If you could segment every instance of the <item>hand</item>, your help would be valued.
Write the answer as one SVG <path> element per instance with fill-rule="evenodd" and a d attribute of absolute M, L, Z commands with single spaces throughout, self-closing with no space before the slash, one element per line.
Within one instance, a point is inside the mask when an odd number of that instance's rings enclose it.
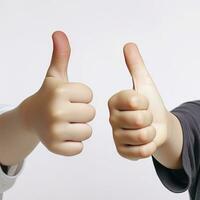
<path fill-rule="evenodd" d="M 121 156 L 130 159 L 135 160 L 148 157 L 154 154 L 158 148 L 164 144 L 167 138 L 168 128 L 167 126 L 169 113 L 165 107 L 157 89 L 145 66 L 141 56 L 138 49 L 136 45 L 132 43 L 130 43 L 124 46 L 124 54 L 126 63 L 133 80 L 134 80 L 133 84 L 135 87 L 135 89 L 125 90 L 118 93 L 111 97 L 108 103 L 110 114 L 110 121 L 113 131 L 113 135 L 117 150 Z"/>
<path fill-rule="evenodd" d="M 53 51 L 51 63 L 43 83 L 39 91 L 27 99 L 20 105 L 23 118 L 27 128 L 31 132 L 37 135 L 42 143 L 52 152 L 63 155 L 68 156 L 76 155 L 82 151 L 83 147 L 82 141 L 86 140 L 91 136 L 92 130 L 90 126 L 87 123 L 93 119 L 95 115 L 95 109 L 89 104 L 92 100 L 92 90 L 87 86 L 80 83 L 72 83 L 67 80 L 67 67 L 70 56 L 70 46 L 67 38 L 65 34 L 61 32 L 56 32 L 52 35 L 53 43 Z"/>

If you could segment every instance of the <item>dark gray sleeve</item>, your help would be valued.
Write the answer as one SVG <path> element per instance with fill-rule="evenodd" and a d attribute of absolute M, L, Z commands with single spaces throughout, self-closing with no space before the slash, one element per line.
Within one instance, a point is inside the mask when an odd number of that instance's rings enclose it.
<path fill-rule="evenodd" d="M 182 104 L 176 108 L 171 111 L 179 120 L 182 127 L 183 133 L 183 147 L 181 156 L 182 160 L 182 169 L 176 170 L 169 169 L 160 164 L 154 157 L 152 157 L 155 168 L 159 178 L 165 187 L 171 191 L 177 193 L 183 192 L 190 188 L 195 181 L 199 169 L 200 159 L 200 101 L 193 101 Z"/>

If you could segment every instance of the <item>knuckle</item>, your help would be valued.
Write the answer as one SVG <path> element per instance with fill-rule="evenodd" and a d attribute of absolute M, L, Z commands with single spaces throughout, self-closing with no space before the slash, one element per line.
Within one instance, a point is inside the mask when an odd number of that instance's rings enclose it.
<path fill-rule="evenodd" d="M 139 153 L 139 157 L 144 158 L 146 158 L 150 156 L 151 154 L 146 148 L 142 147 L 140 147 L 139 150 L 138 155 Z"/>
<path fill-rule="evenodd" d="M 54 97 L 55 96 L 61 96 L 59 95 L 63 94 L 64 91 L 64 87 L 60 85 L 56 86 L 53 90 Z"/>
<path fill-rule="evenodd" d="M 116 117 L 112 115 L 109 117 L 109 121 L 111 125 L 115 125 L 117 122 Z"/>
<path fill-rule="evenodd" d="M 149 132 L 145 130 L 144 130 L 139 134 L 138 138 L 140 142 L 145 143 L 149 142 Z"/>
<path fill-rule="evenodd" d="M 59 106 L 61 105 L 52 104 L 47 108 L 46 108 L 45 112 L 45 116 L 44 116 L 47 123 L 48 124 L 60 121 L 63 117 L 63 116 L 67 114 L 65 110 L 62 110 L 64 109 Z"/>
<path fill-rule="evenodd" d="M 123 115 L 119 115 L 119 121 L 121 121 L 123 125 L 132 125 L 133 121 L 132 120 L 129 116 L 130 115 L 124 114 L 125 115 L 121 114 Z"/>
<path fill-rule="evenodd" d="M 138 97 L 139 96 L 135 95 L 131 97 L 128 102 L 130 107 L 137 108 L 140 102 Z"/>
<path fill-rule="evenodd" d="M 136 138 L 137 139 L 134 134 L 130 133 L 127 133 L 126 136 L 124 136 L 125 139 L 130 142 L 135 142 Z"/>
<path fill-rule="evenodd" d="M 59 108 L 55 109 L 54 108 L 50 110 L 49 116 L 48 119 L 49 117 L 53 120 L 51 121 L 56 121 L 61 118 L 62 114 L 63 111 L 60 109 Z"/>
<path fill-rule="evenodd" d="M 134 122 L 136 126 L 140 126 L 144 124 L 144 119 L 143 115 L 138 113 L 136 117 L 135 118 Z"/>

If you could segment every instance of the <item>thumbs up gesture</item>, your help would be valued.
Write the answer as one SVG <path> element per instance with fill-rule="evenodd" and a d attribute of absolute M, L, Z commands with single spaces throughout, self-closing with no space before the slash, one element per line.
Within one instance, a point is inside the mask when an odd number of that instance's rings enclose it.
<path fill-rule="evenodd" d="M 121 91 L 110 98 L 108 103 L 110 114 L 110 121 L 113 131 L 113 135 L 117 150 L 121 156 L 126 158 L 135 160 L 148 157 L 154 154 L 158 148 L 162 146 L 165 142 L 167 138 L 167 122 L 169 113 L 165 107 L 157 89 L 152 79 L 145 66 L 142 58 L 136 45 L 132 43 L 130 43 L 124 46 L 124 52 L 125 60 L 133 81 L 134 89 L 125 90 Z"/>
<path fill-rule="evenodd" d="M 92 132 L 91 128 L 87 123 L 93 119 L 95 115 L 95 109 L 89 104 L 92 99 L 92 92 L 90 88 L 83 84 L 69 82 L 67 76 L 67 68 L 70 56 L 70 46 L 66 35 L 62 32 L 57 31 L 52 35 L 53 43 L 53 52 L 51 62 L 43 83 L 39 91 L 25 100 L 21 105 L 24 118 L 28 130 L 37 135 L 39 139 L 51 152 L 62 155 L 69 156 L 75 155 L 81 152 L 83 148 L 82 142 L 90 137 Z"/>

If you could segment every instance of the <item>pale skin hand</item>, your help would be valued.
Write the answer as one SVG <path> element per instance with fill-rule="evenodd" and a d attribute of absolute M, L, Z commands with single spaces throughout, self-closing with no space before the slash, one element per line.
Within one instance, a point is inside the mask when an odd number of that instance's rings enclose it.
<path fill-rule="evenodd" d="M 168 168 L 176 169 L 181 167 L 181 154 L 183 139 L 180 123 L 176 117 L 166 109 L 158 91 L 152 79 L 145 66 L 142 58 L 136 45 L 132 43 L 128 43 L 124 48 L 124 54 L 126 63 L 133 80 L 134 80 L 134 89 L 126 90 L 121 91 L 111 97 L 108 103 L 110 114 L 110 121 L 113 131 L 113 136 L 118 153 L 127 159 L 136 160 L 153 156 L 161 163 Z"/>
<path fill-rule="evenodd" d="M 92 100 L 92 90 L 87 86 L 80 83 L 72 83 L 67 80 L 67 67 L 70 55 L 70 48 L 68 40 L 65 34 L 61 32 L 55 32 L 52 37 L 53 39 L 53 51 L 51 63 L 43 83 L 38 92 L 26 99 L 15 109 L 0 115 L 0 162 L 5 165 L 11 165 L 19 163 L 22 160 L 31 152 L 40 141 L 48 148 L 48 150 L 54 153 L 66 156 L 72 156 L 80 153 L 83 149 L 83 141 L 87 139 L 91 136 L 92 131 L 91 127 L 87 123 L 93 119 L 95 115 L 95 109 L 89 104 Z"/>

